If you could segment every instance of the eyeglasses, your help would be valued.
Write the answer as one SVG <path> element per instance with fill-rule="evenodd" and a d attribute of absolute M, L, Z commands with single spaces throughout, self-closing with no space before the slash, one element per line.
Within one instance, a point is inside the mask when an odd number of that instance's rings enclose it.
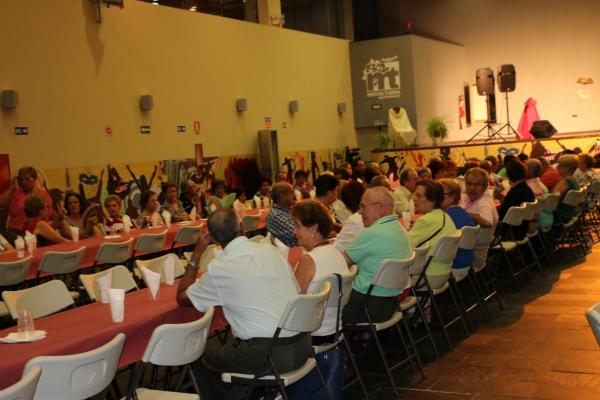
<path fill-rule="evenodd" d="M 379 204 L 381 202 L 372 202 L 370 203 L 360 203 L 359 206 L 362 210 L 363 209 L 367 207 L 367 206 L 375 204 Z"/>

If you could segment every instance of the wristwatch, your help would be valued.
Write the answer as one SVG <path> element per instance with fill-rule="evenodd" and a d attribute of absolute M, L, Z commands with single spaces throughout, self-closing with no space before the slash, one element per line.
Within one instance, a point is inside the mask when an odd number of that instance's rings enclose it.
<path fill-rule="evenodd" d="M 199 267 L 195 261 L 191 260 L 189 262 L 188 260 L 187 267 L 190 267 L 195 269 L 198 269 Z"/>

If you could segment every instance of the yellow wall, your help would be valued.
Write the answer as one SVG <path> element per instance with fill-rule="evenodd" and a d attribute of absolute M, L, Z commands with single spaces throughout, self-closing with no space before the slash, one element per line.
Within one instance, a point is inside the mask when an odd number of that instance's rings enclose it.
<path fill-rule="evenodd" d="M 279 152 L 314 149 L 331 149 L 356 144 L 354 129 L 347 41 L 158 6 L 130 0 L 124 8 L 102 8 L 102 24 L 95 23 L 95 12 L 90 0 L 1 0 L 0 5 L 0 35 L 3 39 L 0 67 L 0 90 L 13 89 L 18 91 L 20 106 L 17 110 L 0 112 L 0 153 L 10 154 L 12 170 L 28 163 L 44 169 L 72 166 L 97 165 L 194 157 L 194 143 L 204 143 L 204 155 L 215 156 L 256 153 L 257 130 L 264 128 L 264 116 L 270 116 L 279 134 Z M 154 109 L 144 116 L 139 110 L 139 97 L 142 93 L 154 95 Z M 235 100 L 241 97 L 248 99 L 248 112 L 236 113 Z M 294 115 L 288 113 L 288 101 L 298 99 L 300 111 Z M 29 126 L 29 136 L 14 136 L 14 126 Z M 152 124 L 152 134 L 140 135 L 140 124 Z M 347 113 L 337 114 L 337 102 L 346 102 Z M 195 136 L 193 120 L 200 120 L 202 134 Z M 112 125 L 114 137 L 104 136 L 104 125 Z M 187 133 L 176 133 L 176 125 L 186 125 Z"/>

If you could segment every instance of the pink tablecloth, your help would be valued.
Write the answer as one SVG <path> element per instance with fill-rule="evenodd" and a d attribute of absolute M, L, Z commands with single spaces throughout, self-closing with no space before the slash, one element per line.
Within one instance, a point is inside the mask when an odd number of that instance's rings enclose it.
<path fill-rule="evenodd" d="M 42 355 L 68 355 L 88 351 L 98 347 L 111 340 L 119 332 L 126 334 L 126 341 L 119 363 L 120 368 L 140 360 L 154 328 L 164 323 L 184 323 L 199 319 L 203 315 L 192 307 L 179 307 L 175 300 L 177 286 L 168 286 L 164 285 L 160 288 L 157 300 L 152 300 L 147 289 L 127 293 L 125 300 L 125 320 L 121 323 L 112 323 L 108 304 L 95 303 L 42 318 L 35 321 L 36 329 L 47 331 L 47 337 L 39 342 L 16 344 L 0 344 L 0 390 L 13 384 L 20 379 L 25 365 L 29 359 Z M 211 331 L 226 327 L 227 323 L 219 306 L 213 318 Z M 5 337 L 8 333 L 16 331 L 16 326 L 0 331 L 0 337 Z"/>
<path fill-rule="evenodd" d="M 102 243 L 111 242 L 120 242 L 128 240 L 130 238 L 134 238 L 133 247 L 139 236 L 145 233 L 155 234 L 164 232 L 165 228 L 152 228 L 139 230 L 133 229 L 129 234 L 121 233 L 120 238 L 107 240 L 103 238 L 92 238 L 80 240 L 78 243 L 70 243 L 58 244 L 37 248 L 33 254 L 34 258 L 29 274 L 27 279 L 35 279 L 41 259 L 45 251 L 73 251 L 85 245 L 86 249 L 81 264 L 81 268 L 87 268 L 93 266 L 98 249 Z M 174 223 L 167 233 L 164 250 L 170 249 L 177 232 L 182 226 Z M 17 260 L 17 253 L 13 251 L 9 253 L 0 255 L 0 262 L 14 261 Z M 203 221 L 192 225 L 197 226 L 203 224 Z"/>

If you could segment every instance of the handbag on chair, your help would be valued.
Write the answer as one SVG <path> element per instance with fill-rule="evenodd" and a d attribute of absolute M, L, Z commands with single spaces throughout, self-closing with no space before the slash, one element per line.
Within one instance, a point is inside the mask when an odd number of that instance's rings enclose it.
<path fill-rule="evenodd" d="M 344 360 L 345 356 L 342 350 L 336 346 L 328 350 L 314 355 L 315 359 L 322 374 L 331 398 L 336 400 L 342 398 L 342 394 L 344 383 Z M 329 398 L 323 389 L 316 369 L 313 369 L 309 374 L 299 381 L 286 388 L 287 395 L 290 400 L 325 400 Z M 339 336 L 339 324 L 341 309 L 342 289 L 342 278 L 340 274 L 334 274 L 337 279 L 339 292 L 335 335 L 333 343 L 337 343 Z"/>

